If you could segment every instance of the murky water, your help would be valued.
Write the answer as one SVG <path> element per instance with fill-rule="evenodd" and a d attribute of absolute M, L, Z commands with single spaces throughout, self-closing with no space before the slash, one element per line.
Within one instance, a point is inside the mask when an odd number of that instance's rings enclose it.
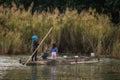
<path fill-rule="evenodd" d="M 48 65 L 41 65 L 27 66 L 19 64 L 18 59 L 19 61 L 19 56 L 1 56 L 0 59 L 0 80 L 120 80 L 120 60 L 110 59 L 102 59 L 102 61 L 98 63 L 89 64 L 85 64 L 69 65 L 58 65 L 54 66 Z"/>

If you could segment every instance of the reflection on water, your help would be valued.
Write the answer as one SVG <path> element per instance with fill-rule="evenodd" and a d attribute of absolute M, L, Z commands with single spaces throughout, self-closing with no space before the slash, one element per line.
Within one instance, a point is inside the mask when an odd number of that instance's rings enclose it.
<path fill-rule="evenodd" d="M 104 60 L 98 63 L 88 64 L 66 65 L 54 65 L 56 66 L 48 65 L 39 65 L 27 66 L 19 64 L 18 61 L 19 59 L 17 58 L 15 59 L 11 57 L 0 57 L 0 80 L 120 80 L 120 60 L 110 59 L 101 59 Z"/>
<path fill-rule="evenodd" d="M 31 68 L 31 72 L 32 76 L 31 74 L 31 80 L 37 80 L 37 65 L 32 65 Z"/>
<path fill-rule="evenodd" d="M 51 66 L 51 80 L 56 80 L 56 66 Z"/>

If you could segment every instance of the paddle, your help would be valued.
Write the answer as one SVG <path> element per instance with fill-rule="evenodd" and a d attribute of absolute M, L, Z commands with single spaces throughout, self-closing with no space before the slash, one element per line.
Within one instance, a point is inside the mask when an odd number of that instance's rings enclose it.
<path fill-rule="evenodd" d="M 51 31 L 52 31 L 53 27 L 51 27 L 48 32 L 42 40 L 38 46 L 32 54 L 24 64 L 25 65 L 29 62 L 32 57 L 42 44 L 43 42 L 47 37 Z"/>

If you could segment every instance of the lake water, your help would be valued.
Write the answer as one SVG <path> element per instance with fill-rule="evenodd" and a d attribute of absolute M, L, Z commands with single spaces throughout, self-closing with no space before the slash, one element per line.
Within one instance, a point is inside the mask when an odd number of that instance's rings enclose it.
<path fill-rule="evenodd" d="M 54 66 L 50 65 L 41 65 L 27 66 L 19 64 L 19 60 L 20 56 L 1 56 L 0 59 L 0 80 L 120 80 L 120 60 L 106 58 L 100 59 L 103 61 L 96 63 L 88 64 L 84 64 L 68 65 L 58 65 Z"/>

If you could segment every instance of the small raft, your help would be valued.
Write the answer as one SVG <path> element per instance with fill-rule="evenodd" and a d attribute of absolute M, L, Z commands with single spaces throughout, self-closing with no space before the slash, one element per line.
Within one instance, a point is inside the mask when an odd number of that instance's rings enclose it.
<path fill-rule="evenodd" d="M 49 58 L 45 60 L 41 59 L 40 59 L 37 61 L 30 61 L 26 64 L 29 65 L 52 65 L 65 64 L 76 64 L 89 63 L 96 63 L 100 61 L 100 59 L 96 57 L 69 57 L 65 58 L 61 57 L 58 57 L 58 58 L 54 60 L 55 59 L 51 59 Z M 19 60 L 19 64 L 20 63 L 24 65 L 26 63 L 27 59 L 28 58 L 22 58 Z"/>

